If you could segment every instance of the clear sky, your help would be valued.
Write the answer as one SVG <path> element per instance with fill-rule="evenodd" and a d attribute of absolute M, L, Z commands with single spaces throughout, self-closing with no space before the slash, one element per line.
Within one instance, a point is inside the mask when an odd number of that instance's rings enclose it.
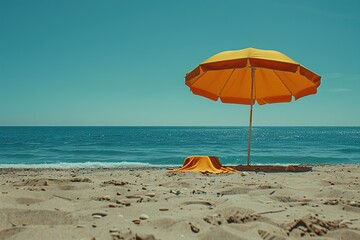
<path fill-rule="evenodd" d="M 311 95 L 290 103 L 273 104 L 254 107 L 254 126 L 309 125 L 360 125 L 360 1 L 328 0 L 291 1 L 283 0 L 221 1 L 217 0 L 167 1 L 108 0 L 104 1 L 81 0 L 13 0 L 0 0 L 0 125 L 120 125 L 161 126 L 165 125 L 222 126 L 247 126 L 249 119 L 249 106 L 218 103 L 192 94 L 184 83 L 185 74 L 207 58 L 219 52 L 250 47 L 281 51 L 323 77 L 317 95 Z"/>

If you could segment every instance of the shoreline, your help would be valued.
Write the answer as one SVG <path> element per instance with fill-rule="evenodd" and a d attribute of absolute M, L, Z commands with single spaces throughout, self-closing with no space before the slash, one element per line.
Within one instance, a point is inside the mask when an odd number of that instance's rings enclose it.
<path fill-rule="evenodd" d="M 130 166 L 118 167 L 120 166 L 112 167 L 34 167 L 37 165 L 45 165 L 43 164 L 28 164 L 32 167 L 23 167 L 27 164 L 18 164 L 22 166 L 16 167 L 5 167 L 1 166 L 2 165 L 10 165 L 10 164 L 4 164 L 0 164 L 0 168 L 0 170 L 37 170 L 35 169 L 44 170 L 69 170 L 86 169 L 109 170 L 163 170 L 179 168 L 183 166 L 179 164 L 169 165 L 160 165 L 138 166 Z M 266 164 L 261 163 L 257 164 L 252 164 L 249 166 L 293 166 L 310 167 L 343 166 L 352 166 L 356 167 L 360 165 L 360 163 L 335 163 L 313 164 L 295 164 L 291 163 L 287 164 Z M 233 167 L 238 165 L 230 164 L 223 164 L 223 166 L 228 167 Z M 238 164 L 244 166 L 247 164 Z M 12 166 L 17 164 L 11 164 Z"/>
<path fill-rule="evenodd" d="M 312 165 L 313 172 L 291 172 L 273 173 L 237 172 L 233 174 L 205 174 L 188 172 L 182 173 L 168 172 L 175 166 L 153 167 L 48 169 L 32 168 L 0 168 L 0 239 L 119 239 L 123 238 L 154 239 L 256 239 L 262 240 L 275 239 L 360 239 L 360 164 L 327 164 L 325 165 Z"/>

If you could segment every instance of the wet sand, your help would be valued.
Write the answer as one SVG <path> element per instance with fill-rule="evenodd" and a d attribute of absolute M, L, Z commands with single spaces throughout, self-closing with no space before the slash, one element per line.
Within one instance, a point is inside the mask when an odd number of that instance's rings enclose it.
<path fill-rule="evenodd" d="M 360 239 L 360 165 L 327 165 L 325 166 L 313 166 L 313 172 L 297 173 L 271 173 L 239 172 L 219 175 L 195 173 L 174 173 L 165 168 L 114 169 L 0 169 L 0 239 L 162 239 L 246 239 L 257 240 L 308 239 Z"/>

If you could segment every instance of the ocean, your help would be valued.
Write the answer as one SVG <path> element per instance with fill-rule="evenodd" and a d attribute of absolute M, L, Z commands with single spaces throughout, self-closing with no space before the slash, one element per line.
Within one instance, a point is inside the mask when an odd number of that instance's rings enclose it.
<path fill-rule="evenodd" d="M 246 164 L 247 156 L 248 127 L 0 127 L 0 167 L 26 167 L 71 168 L 96 167 L 101 168 L 124 167 L 164 166 L 182 165 L 183 161 L 187 156 L 198 155 L 205 155 L 218 156 L 223 164 L 227 165 Z M 257 164 L 360 164 L 360 127 L 260 127 L 254 126 L 253 131 L 251 149 L 251 164 Z"/>

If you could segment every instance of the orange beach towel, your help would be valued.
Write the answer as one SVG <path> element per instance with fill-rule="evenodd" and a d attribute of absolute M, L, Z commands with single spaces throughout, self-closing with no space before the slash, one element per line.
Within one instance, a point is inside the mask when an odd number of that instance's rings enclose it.
<path fill-rule="evenodd" d="M 175 172 L 180 172 L 189 171 L 205 173 L 223 173 L 236 172 L 236 170 L 232 168 L 228 167 L 223 167 L 218 158 L 219 157 L 211 156 L 188 156 L 184 161 L 183 167 L 179 169 L 173 170 Z"/>

